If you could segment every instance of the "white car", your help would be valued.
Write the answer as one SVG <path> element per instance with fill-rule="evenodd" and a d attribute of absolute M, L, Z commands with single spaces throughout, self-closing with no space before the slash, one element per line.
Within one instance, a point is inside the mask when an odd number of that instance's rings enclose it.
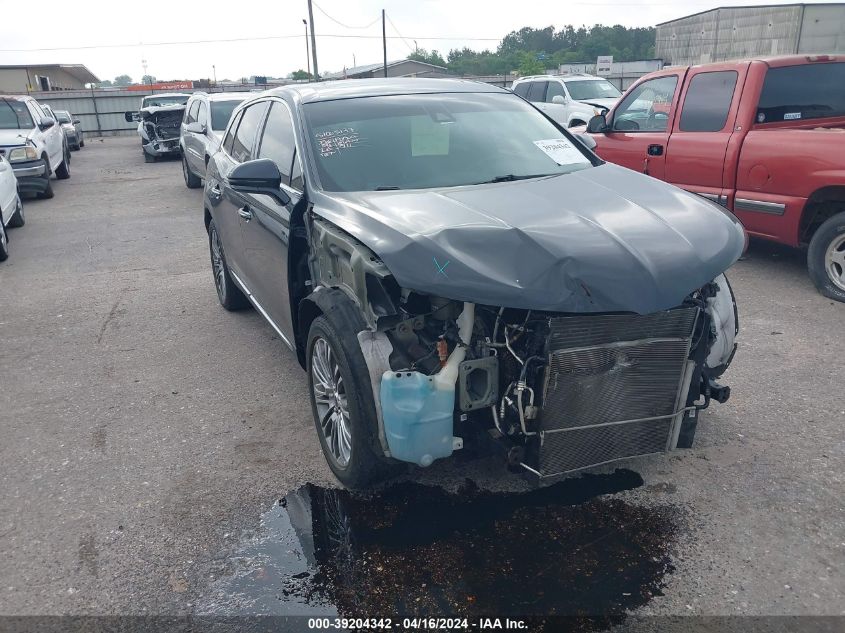
<path fill-rule="evenodd" d="M 18 182 L 18 190 L 22 193 L 32 193 L 44 198 L 53 198 L 51 176 L 54 172 L 58 179 L 66 179 L 70 177 L 70 153 L 64 132 L 55 119 L 48 115 L 32 97 L 26 96 L 0 96 L 0 155 L 4 156 L 11 165 Z"/>
<path fill-rule="evenodd" d="M 0 154 L 0 261 L 7 260 L 9 251 L 8 242 L 7 227 L 18 227 L 24 225 L 24 216 L 23 207 L 18 193 L 16 177 L 10 163 Z"/>
<path fill-rule="evenodd" d="M 182 93 L 159 93 L 143 97 L 140 110 L 133 112 L 124 112 L 126 122 L 138 122 L 137 130 L 141 141 L 145 162 L 155 162 L 159 157 L 178 156 L 180 152 L 179 139 L 180 127 L 186 105 L 191 95 Z"/>
<path fill-rule="evenodd" d="M 209 158 L 218 148 L 222 140 L 222 135 L 235 108 L 246 99 L 255 96 L 247 92 L 226 92 L 210 94 L 203 92 L 197 92 L 189 99 L 181 125 L 180 138 L 180 146 L 182 157 L 183 174 L 187 188 L 199 188 L 204 178 Z"/>
<path fill-rule="evenodd" d="M 514 81 L 511 88 L 515 93 L 531 102 L 559 124 L 567 128 L 585 125 L 594 116 L 607 111 L 613 107 L 621 96 L 621 92 L 606 79 L 588 74 L 566 74 L 564 75 L 541 75 L 524 77 Z"/>

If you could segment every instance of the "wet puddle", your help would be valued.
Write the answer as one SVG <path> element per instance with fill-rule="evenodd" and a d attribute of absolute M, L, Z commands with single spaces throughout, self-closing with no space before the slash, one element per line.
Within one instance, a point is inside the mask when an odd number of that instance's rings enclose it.
<path fill-rule="evenodd" d="M 221 615 L 248 614 L 402 618 L 408 616 L 529 618 L 542 629 L 537 617 L 554 615 L 602 617 L 574 627 L 578 629 L 603 628 L 621 620 L 627 611 L 642 606 L 661 590 L 664 576 L 672 570 L 669 554 L 677 521 L 671 507 L 645 508 L 600 496 L 642 486 L 641 476 L 627 469 L 604 475 L 586 475 L 523 493 L 492 493 L 478 490 L 470 481 L 456 494 L 422 484 L 402 483 L 368 496 L 307 485 L 287 495 L 262 516 L 261 536 L 247 543 L 230 562 L 237 570 L 216 582 L 199 611 Z"/>

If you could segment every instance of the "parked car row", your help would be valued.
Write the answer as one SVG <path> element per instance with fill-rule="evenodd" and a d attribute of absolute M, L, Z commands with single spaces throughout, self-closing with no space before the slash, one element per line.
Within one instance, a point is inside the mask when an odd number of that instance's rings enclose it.
<path fill-rule="evenodd" d="M 33 195 L 43 198 L 52 198 L 54 194 L 51 182 L 53 174 L 58 179 L 66 179 L 70 177 L 71 148 L 79 149 L 84 143 L 81 126 L 67 111 L 54 112 L 50 105 L 39 103 L 31 96 L 0 96 L 0 218 L 0 261 L 8 259 L 8 227 L 22 227 L 25 221 L 23 205 L 21 199 L 22 195 Z"/>

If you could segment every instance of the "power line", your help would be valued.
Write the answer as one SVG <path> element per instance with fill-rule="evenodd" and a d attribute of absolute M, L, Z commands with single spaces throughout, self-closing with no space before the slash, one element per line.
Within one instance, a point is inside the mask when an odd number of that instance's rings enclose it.
<path fill-rule="evenodd" d="M 145 42 L 118 44 L 107 44 L 80 46 L 16 49 L 0 49 L 1 53 L 22 52 L 42 52 L 82 50 L 110 49 L 121 48 L 188 45 L 280 40 L 303 38 L 304 34 L 285 35 L 258 37 L 251 37 L 220 39 L 156 42 Z M 502 37 L 492 38 L 451 36 L 452 37 L 420 36 L 414 36 L 407 38 L 396 36 L 385 36 L 389 39 L 436 41 L 501 41 Z M 315 34 L 319 38 L 364 39 L 382 39 L 382 35 L 332 34 Z"/>
<path fill-rule="evenodd" d="M 410 45 L 397 29 L 397 28 L 388 15 L 386 14 L 386 18 L 389 23 L 393 29 L 402 40 L 405 44 L 412 52 L 415 51 L 415 48 L 410 46 Z"/>
<path fill-rule="evenodd" d="M 324 16 L 333 22 L 345 28 L 352 29 L 358 29 L 363 30 L 371 27 L 375 24 L 380 21 L 380 17 L 377 17 L 374 21 L 370 23 L 365 26 L 354 26 L 348 25 L 336 19 L 330 15 L 315 2 L 312 1 L 313 6 L 317 8 Z"/>

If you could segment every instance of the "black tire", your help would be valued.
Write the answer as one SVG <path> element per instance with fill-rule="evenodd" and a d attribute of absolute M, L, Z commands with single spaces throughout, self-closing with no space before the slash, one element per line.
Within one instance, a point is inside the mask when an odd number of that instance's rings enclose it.
<path fill-rule="evenodd" d="M 80 140 L 79 147 L 80 148 L 84 147 L 85 145 L 84 139 L 82 140 Z"/>
<path fill-rule="evenodd" d="M 216 290 L 221 305 L 228 311 L 235 311 L 243 309 L 250 305 L 247 298 L 231 278 L 226 261 L 222 243 L 219 238 L 216 226 L 213 220 L 209 223 L 208 230 L 210 255 Z"/>
<path fill-rule="evenodd" d="M 144 157 L 145 163 L 155 163 L 156 161 L 156 157 L 151 155 L 145 151 L 144 153 Z"/>
<path fill-rule="evenodd" d="M 376 453 L 377 440 L 376 413 L 369 373 L 355 334 L 349 327 L 335 326 L 329 318 L 322 316 L 314 320 L 309 331 L 306 355 L 306 367 L 312 412 L 320 444 L 329 467 L 340 482 L 349 489 L 364 488 L 390 474 L 386 459 Z M 331 366 L 338 370 L 329 372 L 336 387 L 335 395 L 331 396 L 334 406 L 326 404 L 328 412 L 323 414 L 328 426 L 335 428 L 336 436 L 341 433 L 336 423 L 336 416 L 342 416 L 348 431 L 349 452 L 344 464 L 334 453 L 321 422 L 315 392 L 315 349 L 325 349 L 325 343 L 330 351 Z M 344 400 L 348 417 L 344 416 L 343 405 Z M 319 368 L 321 362 L 319 358 L 316 361 Z"/>
<path fill-rule="evenodd" d="M 62 153 L 64 157 L 62 162 L 56 170 L 56 178 L 60 180 L 69 179 L 71 174 L 70 173 L 70 152 L 66 145 Z"/>
<path fill-rule="evenodd" d="M 18 207 L 16 211 L 9 221 L 8 226 L 13 228 L 17 228 L 21 227 L 25 225 L 25 218 L 23 204 L 19 197 L 18 199 Z"/>
<path fill-rule="evenodd" d="M 44 191 L 38 194 L 38 197 L 42 199 L 52 199 L 54 196 L 54 192 L 52 186 L 52 181 L 48 179 L 47 186 Z"/>
<path fill-rule="evenodd" d="M 8 258 L 9 254 L 8 239 L 8 235 L 0 217 L 0 262 L 4 261 Z"/>
<path fill-rule="evenodd" d="M 202 183 L 202 179 L 197 176 L 191 172 L 186 159 L 184 155 L 183 155 L 181 160 L 182 164 L 183 174 L 186 186 L 190 189 L 195 189 L 201 187 Z"/>
<path fill-rule="evenodd" d="M 810 277 L 821 294 L 836 301 L 845 302 L 845 212 L 840 212 L 822 223 L 813 235 L 809 246 L 807 263 Z M 838 281 L 832 276 L 838 276 Z"/>

